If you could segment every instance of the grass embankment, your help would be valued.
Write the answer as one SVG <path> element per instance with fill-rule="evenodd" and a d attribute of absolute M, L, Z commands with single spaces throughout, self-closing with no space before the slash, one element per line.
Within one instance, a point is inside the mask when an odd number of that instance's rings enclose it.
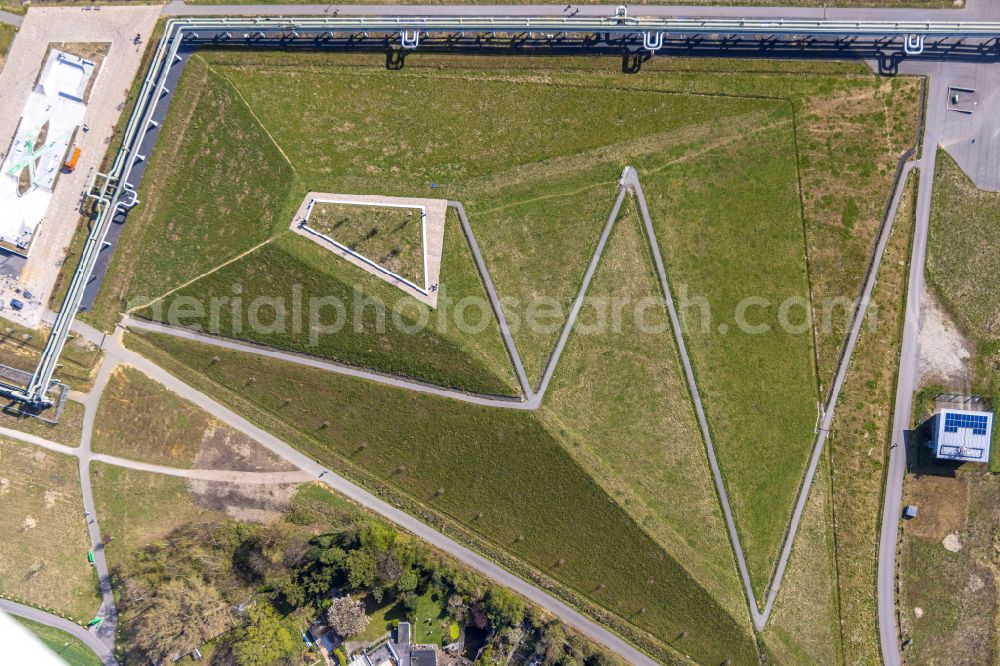
<path fill-rule="evenodd" d="M 894 222 L 894 228 L 881 265 L 872 299 L 875 308 L 862 329 L 837 406 L 828 444 L 834 507 L 837 578 L 842 621 L 842 643 L 845 663 L 866 663 L 880 659 L 875 588 L 885 460 L 890 446 L 894 400 L 913 230 L 917 176 L 915 171 L 910 176 Z"/>
<path fill-rule="evenodd" d="M 798 203 L 791 119 L 787 113 L 772 129 L 762 129 L 745 140 L 657 171 L 650 169 L 644 187 L 669 275 L 673 276 L 675 302 L 684 321 L 686 339 L 755 588 L 760 595 L 767 584 L 787 527 L 785 521 L 797 494 L 814 435 L 817 395 L 810 313 L 810 296 Z M 784 158 L 759 159 L 772 152 Z"/>
<path fill-rule="evenodd" d="M 0 533 L 7 535 L 0 564 L 0 590 L 25 602 L 62 613 L 76 620 L 89 618 L 100 604 L 95 576 L 86 558 L 90 543 L 86 530 L 77 461 L 73 458 L 46 451 L 30 445 L 24 445 L 0 439 Z"/>
<path fill-rule="evenodd" d="M 514 70 L 505 80 L 477 68 L 388 72 L 378 59 L 262 53 L 234 58 L 232 53 L 207 53 L 198 57 L 227 80 L 200 75 L 195 67 L 182 85 L 235 86 L 256 119 L 296 168 L 295 200 L 310 190 L 411 196 L 433 194 L 464 201 L 474 220 L 480 203 L 491 210 L 513 203 L 528 207 L 532 202 L 490 197 L 501 186 L 521 185 L 521 190 L 549 188 L 556 165 L 536 170 L 537 163 L 557 160 L 570 171 L 560 179 L 564 194 L 593 185 L 592 173 L 582 169 L 603 165 L 600 181 L 613 182 L 634 143 L 650 143 L 648 136 L 664 145 L 663 132 L 759 109 L 767 103 L 744 98 L 718 99 L 709 107 L 699 97 L 646 92 L 639 87 L 607 100 L 603 80 L 544 85 Z M 573 245 L 555 245 L 568 237 L 551 237 L 530 252 L 552 277 L 548 282 L 565 310 L 596 240 L 587 232 L 593 219 L 598 225 L 607 215 L 606 205 L 587 206 L 584 210 L 564 205 L 540 211 L 534 219 L 552 227 L 583 226 L 570 231 Z M 170 265 L 158 258 L 178 250 L 157 231 L 141 247 L 161 274 L 172 275 L 170 282 L 182 283 L 199 275 L 195 268 Z M 514 333 L 535 379 L 554 342 L 565 311 L 538 344 L 526 325 Z M 196 282 L 176 297 L 210 298 L 233 286 L 232 274 L 260 259 L 252 254 L 225 273 Z M 241 337 L 300 350 L 307 342 L 308 326 L 280 337 L 253 331 L 245 314 L 237 314 Z M 309 351 L 356 363 L 356 357 L 333 340 L 328 346 L 311 344 Z M 517 283 L 537 291 L 546 276 L 533 267 L 516 275 Z M 524 295 L 501 284 L 505 295 L 520 300 L 507 306 L 512 316 L 519 317 L 531 306 Z M 404 114 L 384 114 L 401 98 L 422 100 Z M 309 125 L 335 128 L 326 140 L 302 129 Z M 365 286 L 356 267 L 336 268 L 352 282 Z M 286 225 L 290 217 L 277 196 L 269 205 Z M 171 223 L 170 209 L 155 214 L 154 230 Z M 383 352 L 373 349 L 378 368 L 399 372 L 398 363 L 378 360 Z M 475 357 L 462 379 L 472 391 L 477 369 Z M 222 141 L 218 163 L 238 164 Z M 482 331 L 452 337 L 494 337 L 494 326 Z M 277 276 L 269 275 L 261 289 L 287 284 Z M 183 124 L 182 107 L 170 110 L 178 128 Z M 292 118 L 287 108 L 303 108 L 306 118 Z M 442 271 L 442 288 L 450 287 L 447 266 Z M 330 264 L 330 256 L 313 247 L 311 252 Z M 478 228 L 498 226 L 491 219 L 477 221 Z M 306 285 L 313 289 L 323 285 L 319 276 Z M 519 252 L 530 243 L 520 239 L 513 247 Z M 189 142 L 200 146 L 200 139 L 188 130 Z M 343 290 L 333 285 L 327 289 L 339 297 Z M 335 104 L 319 103 L 320 90 L 323 99 L 336 100 Z M 598 199 L 603 205 L 614 186 Z M 535 228 L 529 241 L 545 233 Z M 203 182 L 192 172 L 183 177 Z M 279 226 L 273 232 L 290 234 Z M 567 260 L 552 261 L 568 253 Z M 297 83 L 288 88 L 289 76 Z"/>
<path fill-rule="evenodd" d="M 91 317 L 107 330 L 123 307 L 140 306 L 266 241 L 279 221 L 288 224 L 294 205 L 289 199 L 294 171 L 229 83 L 195 56 L 185 69 L 185 84 L 178 87 L 162 131 L 163 135 L 150 159 L 150 177 L 144 178 L 138 194 L 143 203 L 123 236 Z"/>
<path fill-rule="evenodd" d="M 938 155 L 935 177 L 926 267 L 927 280 L 964 335 L 975 345 L 975 363 L 972 387 L 975 392 L 988 395 L 1000 396 L 1000 301 L 993 276 L 1000 274 L 1000 245 L 993 241 L 1000 235 L 1000 194 L 978 190 L 949 155 L 942 150 Z"/>
<path fill-rule="evenodd" d="M 290 465 L 248 437 L 233 430 L 192 403 L 181 398 L 135 369 L 122 366 L 113 374 L 102 396 L 95 423 L 92 445 L 94 451 L 146 462 L 177 467 L 247 471 L 276 471 L 293 469 Z"/>
<path fill-rule="evenodd" d="M 646 238 L 634 201 L 627 198 L 598 269 L 540 415 L 543 421 L 583 469 L 670 553 L 738 619 L 747 621 L 746 605 L 712 481 L 705 452 L 669 328 L 668 318 Z M 614 302 L 626 304 L 623 317 L 612 318 L 610 311 Z M 637 307 L 642 307 L 642 316 L 633 316 Z"/>
<path fill-rule="evenodd" d="M 40 641 L 69 666 L 101 666 L 102 662 L 98 656 L 91 651 L 89 647 L 81 641 L 73 636 L 56 628 L 27 619 L 14 616 L 15 620 L 40 639 Z"/>
<path fill-rule="evenodd" d="M 333 239 L 354 251 L 418 285 L 423 285 L 425 280 L 423 261 L 424 254 L 421 213 L 418 209 L 326 203 L 315 203 L 309 217 L 309 227 Z"/>
<path fill-rule="evenodd" d="M 222 268 L 167 299 L 136 314 L 156 319 L 172 319 L 169 312 L 185 302 L 219 303 L 217 323 L 211 322 L 209 306 L 200 317 L 179 318 L 174 323 L 201 326 L 216 333 L 317 356 L 330 357 L 353 365 L 387 371 L 476 392 L 505 395 L 518 393 L 510 362 L 456 215 L 449 211 L 445 231 L 439 299 L 448 298 L 451 307 L 439 300 L 439 308 L 431 310 L 386 282 L 355 267 L 307 239 L 288 232 L 240 260 Z M 468 313 L 468 321 L 483 330 L 474 335 L 463 335 L 453 315 L 456 303 L 472 298 L 486 309 Z M 261 304 L 259 314 L 252 314 L 253 303 Z M 300 313 L 307 321 L 297 319 Z"/>
<path fill-rule="evenodd" d="M 779 195 L 785 206 L 766 220 L 784 244 L 798 223 L 798 245 L 791 268 L 787 254 L 760 250 L 749 274 L 756 280 L 792 274 L 799 295 L 805 264 L 811 269 L 813 303 L 857 294 L 898 155 L 912 141 L 918 85 L 909 79 L 882 80 L 860 67 L 839 63 L 804 63 L 653 60 L 636 77 L 622 78 L 617 62 L 597 59 L 483 59 L 417 54 L 408 58 L 406 70 L 386 73 L 378 56 L 208 52 L 199 55 L 233 83 L 263 126 L 296 166 L 300 189 L 425 196 L 431 183 L 441 184 L 440 195 L 464 201 L 502 298 L 549 296 L 557 304 L 571 302 L 608 211 L 616 177 L 625 163 L 638 165 L 643 182 L 673 179 L 680 191 L 690 186 L 682 171 L 687 163 L 724 172 L 735 167 L 718 156 L 752 156 L 760 173 L 741 171 L 746 182 L 732 184 L 724 173 L 709 173 L 712 221 L 700 209 L 678 221 L 679 237 L 693 244 L 674 251 L 693 255 L 704 251 L 698 228 L 718 226 L 732 232 L 733 218 L 749 204 L 716 187 Z M 267 263 L 274 276 L 248 276 L 241 268 L 259 260 L 256 252 L 188 287 L 187 294 L 223 293 L 239 280 L 257 294 L 288 292 L 286 277 L 304 273 Z M 558 333 L 561 316 L 547 332 L 521 327 L 514 334 L 532 377 L 537 378 Z M 843 322 L 816 328 L 821 383 L 830 375 L 842 339 Z M 815 401 L 796 396 L 789 422 L 774 424 L 795 433 L 815 417 Z M 747 378 L 753 360 L 738 358 L 736 363 L 698 372 L 714 373 L 719 384 Z M 759 411 L 760 395 L 749 394 L 736 405 L 760 427 L 772 425 Z M 781 460 L 781 494 L 798 484 L 802 470 Z M 772 517 L 757 540 L 773 544 L 786 523 Z M 403 97 L 422 101 L 404 116 L 383 113 Z M 811 367 L 809 342 L 795 346 L 794 368 Z M 337 128 L 330 142 L 302 130 L 313 123 Z M 394 364 L 393 356 L 365 347 L 376 368 Z M 762 360 L 773 370 L 786 350 L 771 345 Z M 739 521 L 743 532 L 753 529 L 762 509 Z M 771 554 L 765 553 L 754 579 L 766 578 Z M 734 482 L 751 488 L 758 481 L 746 473 Z M 159 240 L 151 234 L 148 249 L 156 262 Z M 286 110 L 292 106 L 308 109 L 306 121 Z M 756 451 L 737 449 L 734 459 L 754 458 Z M 293 426 L 270 422 L 288 438 Z M 688 275 L 670 275 L 675 285 L 691 281 Z M 257 252 L 285 246 L 280 237 Z M 294 334 L 276 344 L 301 344 Z M 733 247 L 715 252 L 718 265 Z M 767 299 L 787 295 L 781 284 Z M 197 276 L 176 274 L 172 280 L 180 283 Z M 802 182 L 801 201 L 795 199 L 796 179 Z M 318 284 L 324 290 L 334 283 L 324 276 Z M 513 320 L 521 313 L 512 306 L 505 308 Z M 798 450 L 802 443 L 790 439 L 786 446 Z M 783 442 L 768 442 L 771 454 Z M 792 213 L 801 205 L 804 222 Z"/>
<path fill-rule="evenodd" d="M 396 389 L 242 353 L 216 349 L 164 335 L 150 334 L 129 340 L 189 380 L 202 385 L 250 418 L 280 419 L 283 437 L 318 459 L 376 482 L 390 482 L 407 494 L 417 511 L 437 511 L 465 525 L 471 530 L 644 629 L 667 638 L 673 647 L 706 660 L 753 660 L 753 645 L 729 615 L 582 471 L 532 413 L 490 409 Z M 284 396 L 298 396 L 286 406 Z"/>

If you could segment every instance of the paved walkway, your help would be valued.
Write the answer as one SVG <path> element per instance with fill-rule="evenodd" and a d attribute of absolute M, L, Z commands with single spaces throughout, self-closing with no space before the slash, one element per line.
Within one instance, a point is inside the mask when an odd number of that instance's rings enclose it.
<path fill-rule="evenodd" d="M 117 663 L 110 648 L 93 633 L 75 623 L 60 617 L 35 608 L 0 598 L 0 609 L 8 613 L 53 627 L 61 630 L 84 642 L 101 660 L 107 666 L 113 666 Z"/>
<path fill-rule="evenodd" d="M 886 666 L 899 666 L 901 661 L 896 609 L 896 563 L 903 485 L 906 469 L 906 451 L 911 433 L 912 403 L 918 380 L 919 340 L 921 297 L 924 291 L 924 270 L 928 238 L 932 190 L 938 144 L 946 137 L 940 135 L 945 119 L 944 101 L 947 95 L 947 77 L 943 71 L 931 74 L 927 120 L 921 158 L 917 166 L 920 170 L 907 297 L 898 371 L 892 431 L 883 502 L 877 580 L 878 616 L 883 662 Z"/>
<path fill-rule="evenodd" d="M 0 23 L 2 23 L 18 27 L 22 25 L 24 18 L 23 16 L 6 11 L 0 10 Z"/>

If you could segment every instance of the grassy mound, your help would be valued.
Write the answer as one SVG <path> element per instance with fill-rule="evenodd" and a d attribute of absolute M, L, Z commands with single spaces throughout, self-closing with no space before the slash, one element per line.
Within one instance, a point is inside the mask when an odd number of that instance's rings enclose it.
<path fill-rule="evenodd" d="M 784 124 L 752 133 L 745 140 L 650 174 L 644 185 L 679 312 L 728 491 L 757 594 L 764 590 L 779 550 L 812 443 L 817 413 L 817 384 L 814 361 L 810 297 L 796 187 L 794 152 L 787 117 Z M 725 200 L 714 195 L 726 191 Z"/>
<path fill-rule="evenodd" d="M 674 647 L 706 661 L 754 662 L 752 640 L 723 608 L 576 464 L 535 414 L 477 406 L 388 387 L 257 356 L 223 350 L 160 334 L 147 334 L 136 340 L 144 353 L 162 354 L 170 367 L 205 377 L 211 390 L 239 410 L 279 420 L 299 448 L 337 468 L 357 468 L 403 491 L 419 505 L 441 512 L 645 630 L 667 638 Z M 286 406 L 284 396 L 300 397 Z"/>

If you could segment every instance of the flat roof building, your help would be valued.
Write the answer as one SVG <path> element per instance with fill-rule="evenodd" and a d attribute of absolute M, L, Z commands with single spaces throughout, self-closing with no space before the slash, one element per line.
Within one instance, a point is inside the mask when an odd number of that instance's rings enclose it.
<path fill-rule="evenodd" d="M 990 459 L 990 452 L 993 422 L 993 412 L 950 409 L 945 408 L 938 411 L 935 415 L 933 449 L 938 459 L 968 462 L 988 463 Z"/>

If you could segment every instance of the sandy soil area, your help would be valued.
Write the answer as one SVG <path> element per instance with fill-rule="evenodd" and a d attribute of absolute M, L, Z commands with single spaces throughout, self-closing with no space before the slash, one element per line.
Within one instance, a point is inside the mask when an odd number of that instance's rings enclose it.
<path fill-rule="evenodd" d="M 921 384 L 937 383 L 959 390 L 969 383 L 969 369 L 968 365 L 972 355 L 970 346 L 930 289 L 925 288 L 922 298 L 923 309 L 920 330 L 920 354 L 919 371 Z"/>

